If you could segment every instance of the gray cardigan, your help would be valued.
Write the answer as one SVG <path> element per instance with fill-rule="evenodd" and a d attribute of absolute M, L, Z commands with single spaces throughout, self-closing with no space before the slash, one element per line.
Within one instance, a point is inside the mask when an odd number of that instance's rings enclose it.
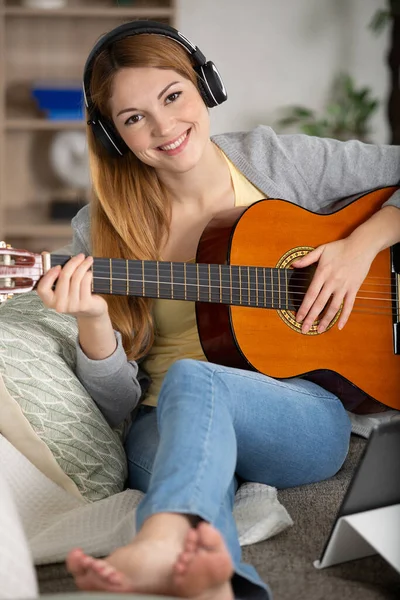
<path fill-rule="evenodd" d="M 244 175 L 268 197 L 285 199 L 309 210 L 321 213 L 332 212 L 345 204 L 343 199 L 382 187 L 400 184 L 400 146 L 362 144 L 358 141 L 342 142 L 303 135 L 278 135 L 269 127 L 259 126 L 250 132 L 232 133 L 214 136 L 213 140 Z M 121 335 L 116 331 L 118 346 L 111 356 L 102 360 L 90 360 L 77 344 L 76 374 L 96 403 L 111 426 L 116 426 L 126 418 L 136 406 L 150 384 L 149 376 L 133 361 L 128 361 L 121 342 Z M 89 207 L 85 206 L 72 220 L 73 233 L 72 254 L 84 253 L 90 255 L 90 220 Z M 400 207 L 400 189 L 385 203 Z"/>

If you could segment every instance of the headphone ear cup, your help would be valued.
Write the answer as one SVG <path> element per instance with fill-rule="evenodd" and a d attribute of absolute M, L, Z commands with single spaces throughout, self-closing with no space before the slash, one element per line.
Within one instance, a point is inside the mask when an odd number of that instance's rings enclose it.
<path fill-rule="evenodd" d="M 209 61 L 204 64 L 195 68 L 199 76 L 199 86 L 203 97 L 208 107 L 213 107 L 223 103 L 223 102 L 227 100 L 227 93 L 221 77 L 215 65 L 212 61 Z"/>
<path fill-rule="evenodd" d="M 93 133 L 96 138 L 102 145 L 110 156 L 115 157 L 119 157 L 125 154 L 130 150 L 113 126 L 108 120 L 94 116 L 87 122 L 91 125 Z"/>

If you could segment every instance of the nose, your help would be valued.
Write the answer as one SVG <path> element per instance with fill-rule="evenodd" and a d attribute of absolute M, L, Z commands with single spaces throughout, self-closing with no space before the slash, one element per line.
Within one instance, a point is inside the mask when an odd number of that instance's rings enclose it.
<path fill-rule="evenodd" d="M 170 114 L 169 115 L 164 112 L 164 114 L 158 114 L 153 115 L 153 135 L 158 138 L 166 138 L 175 130 L 176 120 L 174 116 Z"/>

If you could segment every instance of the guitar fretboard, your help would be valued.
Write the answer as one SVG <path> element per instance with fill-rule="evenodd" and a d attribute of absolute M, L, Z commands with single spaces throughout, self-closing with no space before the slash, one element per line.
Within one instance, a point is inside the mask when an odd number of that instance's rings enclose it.
<path fill-rule="evenodd" d="M 217 303 L 256 307 L 294 310 L 289 293 L 290 270 L 265 267 L 194 263 L 95 258 L 93 265 L 93 292 L 99 294 L 128 295 L 155 298 Z M 51 255 L 51 265 L 63 264 L 71 257 Z"/>

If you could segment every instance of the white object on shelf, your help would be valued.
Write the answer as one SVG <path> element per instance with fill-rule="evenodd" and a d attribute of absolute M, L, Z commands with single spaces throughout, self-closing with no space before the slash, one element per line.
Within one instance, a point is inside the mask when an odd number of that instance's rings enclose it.
<path fill-rule="evenodd" d="M 28 8 L 52 9 L 65 7 L 67 3 L 67 0 L 22 0 L 22 5 Z"/>
<path fill-rule="evenodd" d="M 87 143 L 85 132 L 75 131 L 61 131 L 55 135 L 50 150 L 50 161 L 55 173 L 59 176 L 63 183 L 78 189 L 85 189 L 89 188 L 90 184 Z"/>

